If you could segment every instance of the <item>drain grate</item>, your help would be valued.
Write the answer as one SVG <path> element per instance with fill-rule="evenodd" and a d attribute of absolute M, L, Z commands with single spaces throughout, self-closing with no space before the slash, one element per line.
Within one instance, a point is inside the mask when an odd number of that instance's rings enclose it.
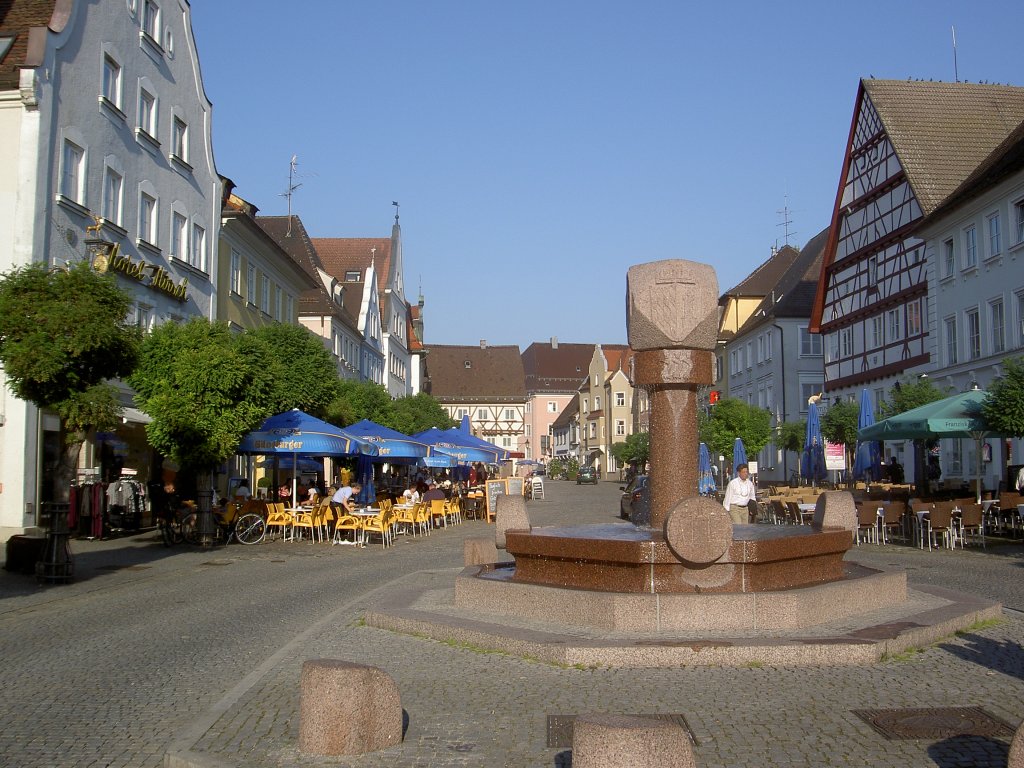
<path fill-rule="evenodd" d="M 854 714 L 890 740 L 900 739 L 936 740 L 959 736 L 1011 737 L 1015 732 L 1012 727 L 978 707 L 952 707 L 946 708 L 871 709 L 851 710 Z"/>
<path fill-rule="evenodd" d="M 123 570 L 134 571 L 139 571 L 151 568 L 151 566 L 141 565 L 105 565 L 97 567 L 98 570 L 117 571 Z"/>
<path fill-rule="evenodd" d="M 547 715 L 547 748 L 567 749 L 572 747 L 574 722 L 578 715 Z M 633 714 L 627 716 L 663 720 L 677 724 L 684 729 L 695 746 L 698 744 L 683 714 Z"/>

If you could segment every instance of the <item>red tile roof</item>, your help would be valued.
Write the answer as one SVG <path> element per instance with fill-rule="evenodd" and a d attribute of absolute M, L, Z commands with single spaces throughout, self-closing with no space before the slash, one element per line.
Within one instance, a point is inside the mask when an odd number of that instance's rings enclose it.
<path fill-rule="evenodd" d="M 378 290 L 383 291 L 391 257 L 391 237 L 379 237 L 375 238 L 311 238 L 326 271 L 340 280 L 344 280 L 345 273 L 349 271 L 359 271 L 365 273 L 365 269 L 373 262 L 378 279 Z"/>
<path fill-rule="evenodd" d="M 427 349 L 425 390 L 442 402 L 482 402 L 525 401 L 527 397 L 523 367 L 518 346 L 492 346 L 430 345 Z"/>
<path fill-rule="evenodd" d="M 526 382 L 527 392 L 556 392 L 575 393 L 587 374 L 594 350 L 594 344 L 556 342 L 555 347 L 549 342 L 533 342 L 522 354 L 522 359 Z"/>
<path fill-rule="evenodd" d="M 48 27 L 63 28 L 69 3 L 65 0 L 13 0 L 0 1 L 0 38 L 13 38 L 10 46 L 0 60 L 0 90 L 18 89 L 20 77 L 20 68 L 28 64 L 37 64 L 29 61 L 29 36 L 45 35 L 45 31 Z"/>

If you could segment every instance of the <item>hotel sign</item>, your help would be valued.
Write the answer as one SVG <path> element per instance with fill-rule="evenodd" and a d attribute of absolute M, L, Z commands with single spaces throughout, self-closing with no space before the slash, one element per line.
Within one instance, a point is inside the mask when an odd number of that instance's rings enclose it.
<path fill-rule="evenodd" d="M 86 241 L 86 245 L 93 254 L 92 266 L 97 272 L 104 273 L 109 271 L 118 272 L 178 301 L 183 302 L 187 301 L 187 277 L 176 284 L 170 273 L 162 266 L 155 264 L 147 264 L 144 260 L 132 261 L 131 257 L 120 253 L 120 244 L 99 240 Z"/>

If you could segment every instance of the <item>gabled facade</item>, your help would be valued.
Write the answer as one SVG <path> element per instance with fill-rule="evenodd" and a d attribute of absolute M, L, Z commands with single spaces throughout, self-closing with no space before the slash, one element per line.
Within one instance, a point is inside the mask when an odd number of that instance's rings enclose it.
<path fill-rule="evenodd" d="M 810 328 L 824 336 L 825 390 L 830 396 L 856 397 L 861 387 L 888 389 L 902 375 L 924 372 L 931 366 L 933 298 L 929 296 L 926 248 L 918 227 L 1024 119 L 1024 89 L 992 85 L 903 81 L 862 80 L 859 88 Z"/>
<path fill-rule="evenodd" d="M 553 458 L 564 459 L 573 458 L 579 460 L 577 451 L 580 443 L 579 434 L 579 397 L 577 393 L 566 405 L 553 423 L 551 429 Z"/>
<path fill-rule="evenodd" d="M 366 268 L 373 268 L 376 273 L 380 328 L 384 361 L 384 374 L 383 383 L 394 398 L 416 394 L 422 360 L 411 348 L 414 344 L 409 335 L 412 328 L 411 309 L 404 295 L 404 270 L 400 224 L 397 214 L 390 238 L 316 238 L 312 241 L 328 272 L 344 284 L 361 276 L 365 282 Z M 361 330 L 366 334 L 366 326 L 361 326 Z"/>
<path fill-rule="evenodd" d="M 776 253 L 758 271 L 773 274 L 774 284 L 762 283 L 763 297 L 741 325 L 722 335 L 718 354 L 725 362 L 719 367 L 727 374 L 713 387 L 722 394 L 771 411 L 773 428 L 786 421 L 799 421 L 807 417 L 808 398 L 823 391 L 823 375 L 820 336 L 809 333 L 808 326 L 828 231 L 824 230 L 810 240 L 802 250 L 787 246 Z M 797 467 L 798 456 L 779 450 L 772 442 L 757 456 L 759 481 L 785 482 Z M 780 259 L 786 267 L 766 269 L 774 259 Z"/>
<path fill-rule="evenodd" d="M 299 299 L 304 292 L 315 289 L 318 285 L 317 278 L 288 254 L 256 221 L 257 207 L 230 192 L 232 183 L 224 179 L 225 197 L 222 207 L 220 235 L 218 247 L 219 260 L 218 277 L 218 319 L 227 322 L 235 329 L 254 329 L 270 323 L 298 324 Z"/>
<path fill-rule="evenodd" d="M 576 400 L 580 384 L 587 375 L 593 352 L 593 344 L 561 343 L 553 336 L 549 343 L 535 342 L 522 352 L 522 359 L 527 393 L 526 430 L 525 438 L 530 442 L 525 448 L 526 458 L 547 461 L 555 456 L 552 426 L 569 403 Z"/>
<path fill-rule="evenodd" d="M 628 374 L 633 354 L 627 345 L 594 345 L 586 378 L 579 388 L 580 410 L 579 415 L 580 433 L 579 459 L 581 463 L 593 466 L 603 479 L 619 479 L 623 469 L 611 453 L 611 445 L 623 441 L 632 433 L 635 422 L 633 415 L 634 392 Z"/>
<path fill-rule="evenodd" d="M 427 347 L 424 384 L 424 391 L 433 396 L 456 422 L 468 417 L 473 434 L 513 453 L 514 458 L 525 458 L 526 447 L 525 424 L 527 397 L 523 367 L 518 346 L 490 346 L 482 340 L 479 346 L 431 345 Z"/>
<path fill-rule="evenodd" d="M 211 105 L 205 94 L 187 3 L 156 0 L 149 2 L 89 2 L 66 0 L 13 0 L 3 4 L 0 36 L 11 43 L 0 46 L 0 168 L 0 273 L 38 261 L 57 267 L 88 258 L 95 268 L 115 272 L 119 284 L 134 297 L 133 318 L 142 329 L 196 315 L 216 318 L 217 243 L 221 208 L 221 182 L 214 165 L 211 136 Z M 4 438 L 0 443 L 0 538 L 36 525 L 38 507 L 49 490 L 40 480 L 40 457 L 59 449 L 59 420 L 8 395 L 2 411 Z M 151 455 L 138 411 L 125 410 L 125 424 L 105 442 L 84 445 L 80 465 L 105 476 L 131 461 L 141 482 L 150 481 Z M 131 405 L 131 392 L 123 387 L 124 404 Z"/>
<path fill-rule="evenodd" d="M 298 322 L 321 338 L 335 359 L 340 378 L 380 380 L 363 375 L 364 370 L 372 372 L 381 368 L 379 327 L 370 327 L 367 334 L 362 333 L 358 324 L 358 306 L 362 299 L 362 283 L 355 289 L 350 290 L 326 270 L 299 216 L 260 216 L 255 219 L 260 227 L 303 268 L 312 281 L 313 287 L 301 292 L 298 301 Z M 366 361 L 376 361 L 376 366 Z"/>

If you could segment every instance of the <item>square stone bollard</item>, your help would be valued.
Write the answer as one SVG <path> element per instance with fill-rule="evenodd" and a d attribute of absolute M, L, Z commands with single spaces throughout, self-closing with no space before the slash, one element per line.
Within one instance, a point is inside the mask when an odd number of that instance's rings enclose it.
<path fill-rule="evenodd" d="M 498 551 L 493 539 L 481 537 L 469 537 L 464 542 L 464 563 L 466 566 L 475 565 L 486 565 L 498 562 Z"/>
<path fill-rule="evenodd" d="M 331 659 L 312 659 L 304 662 L 301 673 L 300 694 L 299 750 L 304 753 L 315 755 L 353 755 L 376 751 L 399 744 L 402 739 L 403 721 L 401 701 L 396 682 L 380 668 Z"/>
<path fill-rule="evenodd" d="M 680 725 L 664 720 L 626 715 L 588 714 L 577 717 L 574 724 L 572 760 L 573 768 L 696 768 L 692 744 L 686 731 Z"/>
<path fill-rule="evenodd" d="M 518 494 L 503 494 L 497 497 L 495 521 L 496 526 L 495 537 L 495 546 L 499 549 L 505 549 L 506 545 L 505 531 L 510 530 L 532 530 L 527 510 L 526 498 Z"/>
<path fill-rule="evenodd" d="M 825 528 L 843 528 L 850 531 L 852 540 L 856 540 L 858 525 L 858 518 L 855 502 L 852 494 L 846 491 L 825 491 L 820 494 L 816 502 L 812 526 L 816 531 Z"/>

